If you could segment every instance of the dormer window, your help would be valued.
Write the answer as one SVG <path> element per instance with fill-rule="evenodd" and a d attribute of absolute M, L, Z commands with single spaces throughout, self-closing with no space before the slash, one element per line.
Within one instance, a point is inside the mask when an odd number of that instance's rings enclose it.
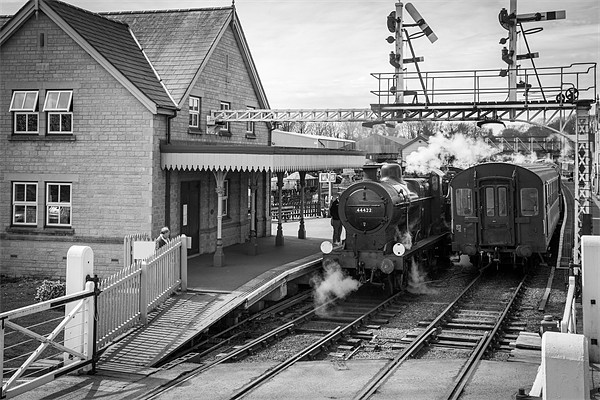
<path fill-rule="evenodd" d="M 38 112 L 38 91 L 14 91 L 11 102 L 9 111 L 14 113 L 14 128 L 13 132 L 16 134 L 29 134 L 38 133 L 38 121 L 39 117 Z"/>
<path fill-rule="evenodd" d="M 47 112 L 48 118 L 47 132 L 57 134 L 68 134 L 73 133 L 72 120 L 72 91 L 47 91 L 43 111 Z"/>

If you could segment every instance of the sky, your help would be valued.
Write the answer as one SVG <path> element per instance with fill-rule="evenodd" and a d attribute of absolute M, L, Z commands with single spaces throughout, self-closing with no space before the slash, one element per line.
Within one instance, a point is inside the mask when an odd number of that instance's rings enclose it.
<path fill-rule="evenodd" d="M 387 15 L 396 8 L 394 0 L 236 0 L 235 5 L 248 44 L 271 108 L 276 109 L 318 109 L 367 108 L 378 99 L 370 91 L 377 90 L 378 82 L 370 73 L 390 73 L 395 70 L 389 63 L 389 54 L 395 47 L 384 39 L 390 35 L 386 23 Z M 502 60 L 500 39 L 508 35 L 498 22 L 498 14 L 502 8 L 509 9 L 509 0 L 413 0 L 412 3 L 436 34 L 439 40 L 432 44 L 424 37 L 412 40 L 416 55 L 426 59 L 419 65 L 422 71 L 495 69 L 507 68 Z M 557 67 L 579 62 L 600 62 L 600 2 L 596 0 L 518 0 L 517 14 L 549 11 L 566 10 L 566 19 L 561 20 L 526 23 L 525 28 L 543 27 L 543 31 L 527 37 L 532 52 L 541 54 L 535 61 L 537 67 Z M 231 0 L 65 0 L 70 3 L 93 12 L 198 8 L 231 6 Z M 0 15 L 13 14 L 27 2 L 24 1 L 0 0 Z M 516 54 L 527 53 L 522 43 Z M 405 15 L 405 23 L 413 22 L 410 16 Z M 419 28 L 408 28 L 410 33 L 416 33 Z M 524 61 L 523 66 L 530 67 L 530 61 Z M 411 64 L 408 71 L 415 71 Z"/>

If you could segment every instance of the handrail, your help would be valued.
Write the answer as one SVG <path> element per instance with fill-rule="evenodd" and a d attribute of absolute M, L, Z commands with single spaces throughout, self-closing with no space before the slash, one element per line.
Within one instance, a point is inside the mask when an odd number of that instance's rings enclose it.
<path fill-rule="evenodd" d="M 378 96 L 379 104 L 394 104 L 396 100 L 396 92 L 400 90 L 404 91 L 405 95 L 414 98 L 421 97 L 421 102 L 431 103 L 446 98 L 453 102 L 460 101 L 466 101 L 478 103 L 485 101 L 507 101 L 509 89 L 501 69 L 485 69 L 481 70 L 452 70 L 430 71 L 419 73 L 411 71 L 403 74 L 404 88 L 396 88 L 397 74 L 392 72 L 378 73 L 370 73 L 375 78 L 379 80 L 378 89 L 370 92 Z M 517 71 L 519 82 L 517 89 L 524 97 L 525 102 L 531 101 L 539 96 L 543 97 L 543 102 L 572 102 L 583 98 L 595 101 L 597 95 L 596 84 L 596 63 L 573 63 L 567 66 L 547 67 L 536 67 L 537 72 L 532 68 L 519 68 Z M 566 93 L 569 88 L 575 89 L 575 96 Z M 535 84 L 531 81 L 535 76 Z"/>

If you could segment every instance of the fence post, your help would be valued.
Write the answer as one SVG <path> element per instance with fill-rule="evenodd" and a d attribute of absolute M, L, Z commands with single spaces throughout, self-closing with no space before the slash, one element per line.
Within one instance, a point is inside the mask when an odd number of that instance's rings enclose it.
<path fill-rule="evenodd" d="M 181 291 L 186 292 L 187 290 L 188 277 L 187 264 L 187 258 L 188 240 L 190 240 L 193 238 L 187 238 L 186 235 L 181 235 L 181 244 L 180 269 L 181 287 Z"/>
<path fill-rule="evenodd" d="M 87 297 L 84 312 L 84 323 L 83 327 L 84 333 L 83 353 L 86 357 L 87 360 L 92 360 L 92 365 L 88 364 L 81 369 L 82 372 L 88 372 L 95 369 L 95 360 L 93 359 L 95 354 L 95 327 L 94 323 L 95 315 L 95 308 L 96 296 Z M 85 290 L 91 293 L 95 291 L 95 282 L 92 280 L 86 282 L 85 286 Z"/>
<path fill-rule="evenodd" d="M 67 255 L 66 278 L 66 294 L 76 293 L 85 289 L 86 275 L 94 276 L 94 254 L 91 248 L 88 246 L 72 245 L 68 251 Z M 77 313 L 66 325 L 64 331 L 64 346 L 77 351 L 84 354 L 85 348 L 84 316 L 83 313 Z M 65 366 L 73 362 L 72 357 L 69 353 L 64 353 L 63 358 Z M 65 305 L 65 317 L 73 310 L 74 306 L 71 302 Z"/>
<path fill-rule="evenodd" d="M 144 259 L 141 263 L 140 286 L 140 321 L 143 325 L 147 325 L 148 321 L 148 278 L 147 263 Z"/>
<path fill-rule="evenodd" d="M 1 320 L 0 321 L 0 398 L 4 397 L 2 390 L 3 383 L 4 381 L 3 377 L 4 361 L 4 350 L 5 324 L 5 320 L 3 319 Z"/>

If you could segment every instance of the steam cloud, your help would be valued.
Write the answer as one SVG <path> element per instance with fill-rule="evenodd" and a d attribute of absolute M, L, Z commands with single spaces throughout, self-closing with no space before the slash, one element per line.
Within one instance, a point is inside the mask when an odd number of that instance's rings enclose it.
<path fill-rule="evenodd" d="M 427 274 L 423 271 L 413 257 L 411 260 L 411 269 L 409 277 L 410 278 L 407 287 L 407 291 L 414 294 L 438 294 L 438 291 L 427 286 L 425 279 Z"/>
<path fill-rule="evenodd" d="M 485 159 L 488 159 L 500 151 L 489 145 L 479 138 L 474 138 L 466 136 L 462 134 L 456 134 L 451 138 L 445 137 L 441 132 L 430 138 L 428 147 L 422 147 L 408 155 L 406 159 L 407 167 L 407 172 L 424 174 L 436 169 L 441 169 L 442 166 L 451 165 L 461 168 L 467 168 Z"/>
<path fill-rule="evenodd" d="M 317 275 L 312 278 L 311 283 L 314 289 L 314 297 L 315 307 L 318 307 L 335 298 L 343 299 L 352 292 L 358 289 L 360 285 L 358 281 L 349 276 L 345 275 L 339 264 L 334 262 L 329 262 L 324 265 L 324 272 L 323 277 Z"/>

